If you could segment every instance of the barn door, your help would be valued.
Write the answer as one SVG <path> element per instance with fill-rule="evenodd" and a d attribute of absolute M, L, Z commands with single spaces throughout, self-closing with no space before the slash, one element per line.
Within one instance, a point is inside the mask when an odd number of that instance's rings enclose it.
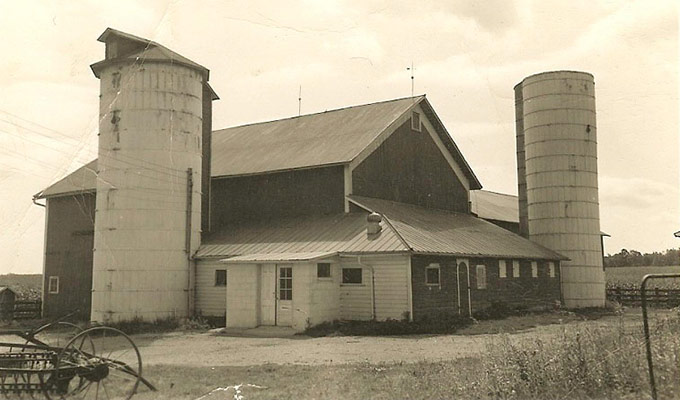
<path fill-rule="evenodd" d="M 293 284 L 292 265 L 277 265 L 278 274 L 277 272 L 277 289 L 276 326 L 292 326 L 292 314 Z"/>
<path fill-rule="evenodd" d="M 277 283 L 276 268 L 276 264 L 263 264 L 261 267 L 261 289 L 260 294 L 261 316 L 260 325 L 276 325 L 276 289 Z"/>
<path fill-rule="evenodd" d="M 462 260 L 458 259 L 457 262 L 457 285 L 458 309 L 460 315 L 470 316 L 470 288 L 469 265 L 468 260 L 464 259 Z"/>

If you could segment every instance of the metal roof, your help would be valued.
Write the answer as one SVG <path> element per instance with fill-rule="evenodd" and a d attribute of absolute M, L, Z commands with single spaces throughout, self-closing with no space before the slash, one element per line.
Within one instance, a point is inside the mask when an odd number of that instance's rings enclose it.
<path fill-rule="evenodd" d="M 366 213 L 358 213 L 267 221 L 240 227 L 231 227 L 207 236 L 195 255 L 196 258 L 208 258 L 253 255 L 261 256 L 265 254 L 277 255 L 295 253 L 300 254 L 337 252 L 351 253 L 404 252 L 408 250 L 398 236 L 386 223 L 382 223 L 382 231 L 374 237 L 369 238 L 366 232 Z"/>
<path fill-rule="evenodd" d="M 250 262 L 254 263 L 263 262 L 281 262 L 310 261 L 314 261 L 327 258 L 339 254 L 336 252 L 312 252 L 308 253 L 284 253 L 262 254 L 252 254 L 232 257 L 221 260 L 219 262 L 230 263 L 246 263 Z"/>
<path fill-rule="evenodd" d="M 508 222 L 519 223 L 518 199 L 517 196 L 482 190 L 470 190 L 471 212 L 482 218 Z"/>
<path fill-rule="evenodd" d="M 106 59 L 91 65 L 91 68 L 96 77 L 99 77 L 99 72 L 102 67 L 112 62 L 117 62 L 121 60 L 142 60 L 141 63 L 145 61 L 160 60 L 164 61 L 169 60 L 173 62 L 183 64 L 199 70 L 203 75 L 207 81 L 209 77 L 209 70 L 205 67 L 179 54 L 156 42 L 111 28 L 108 28 L 99 36 L 98 41 L 106 43 L 112 39 L 122 40 L 135 43 L 137 46 L 131 53 L 121 55 L 113 59 Z"/>
<path fill-rule="evenodd" d="M 36 198 L 43 198 L 58 195 L 77 194 L 96 190 L 97 176 L 97 160 L 93 160 L 45 189 L 34 196 Z"/>
<path fill-rule="evenodd" d="M 215 131 L 212 137 L 212 176 L 225 176 L 251 174 L 273 171 L 295 169 L 321 165 L 328 165 L 349 163 L 396 120 L 422 100 L 424 96 L 418 96 L 345 108 L 273 121 L 246 125 Z"/>
<path fill-rule="evenodd" d="M 411 97 L 350 107 L 320 113 L 212 131 L 211 173 L 212 177 L 245 175 L 330 165 L 340 165 L 349 163 L 368 147 L 400 117 L 419 104 L 423 107 L 446 147 L 470 181 L 472 188 L 482 188 L 478 180 L 424 96 Z M 78 170 L 72 174 L 81 173 L 81 178 L 68 176 L 60 182 L 70 179 L 76 184 L 63 186 L 55 184 L 45 189 L 39 197 L 53 196 L 70 193 L 75 189 L 83 191 L 96 189 L 96 178 L 90 176 L 84 171 Z M 96 163 L 90 162 L 90 170 L 96 170 Z"/>
<path fill-rule="evenodd" d="M 415 253 L 436 254 L 448 254 L 475 257 L 496 257 L 565 260 L 568 258 L 498 226 L 469 214 L 429 209 L 407 204 L 352 195 L 348 198 L 354 203 L 368 211 L 380 213 Z"/>

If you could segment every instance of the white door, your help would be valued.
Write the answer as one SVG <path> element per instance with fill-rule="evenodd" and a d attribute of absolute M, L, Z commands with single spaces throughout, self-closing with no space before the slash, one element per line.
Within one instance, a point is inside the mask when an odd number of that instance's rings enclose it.
<path fill-rule="evenodd" d="M 276 326 L 292 326 L 292 314 L 293 284 L 292 265 L 277 265 L 277 291 L 276 322 Z"/>
<path fill-rule="evenodd" d="M 261 267 L 261 288 L 260 293 L 261 315 L 260 325 L 276 325 L 276 318 L 277 272 L 275 264 L 263 264 Z"/>

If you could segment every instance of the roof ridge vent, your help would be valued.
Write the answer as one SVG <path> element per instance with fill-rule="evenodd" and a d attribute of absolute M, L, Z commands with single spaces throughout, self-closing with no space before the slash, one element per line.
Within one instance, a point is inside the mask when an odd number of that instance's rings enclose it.
<path fill-rule="evenodd" d="M 376 235 L 380 233 L 383 227 L 379 224 L 382 222 L 382 215 L 375 212 L 373 212 L 366 216 L 367 224 L 367 233 L 368 237 Z"/>

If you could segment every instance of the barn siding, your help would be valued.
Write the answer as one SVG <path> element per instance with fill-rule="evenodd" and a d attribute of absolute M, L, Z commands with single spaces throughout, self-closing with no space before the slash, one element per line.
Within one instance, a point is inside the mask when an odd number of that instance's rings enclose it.
<path fill-rule="evenodd" d="M 371 271 L 368 266 L 372 266 L 375 276 L 375 311 L 377 320 L 394 319 L 401 319 L 407 316 L 409 311 L 408 264 L 409 260 L 407 256 L 396 255 L 392 256 L 363 256 L 360 262 L 366 266 L 359 265 L 355 259 L 344 261 L 339 267 L 362 268 L 362 285 L 342 284 L 339 276 L 340 290 L 340 318 L 347 320 L 366 320 L 372 318 L 372 286 Z"/>
<path fill-rule="evenodd" d="M 212 231 L 234 224 L 278 218 L 332 214 L 344 212 L 344 172 L 342 166 L 333 166 L 241 177 L 223 178 L 213 178 L 211 192 L 211 227 Z"/>
<path fill-rule="evenodd" d="M 229 264 L 227 268 L 227 283 L 226 302 L 227 306 L 226 327 L 231 328 L 252 328 L 258 326 L 259 308 L 259 276 L 260 272 L 257 265 L 249 264 Z"/>
<path fill-rule="evenodd" d="M 198 260 L 196 268 L 196 311 L 197 315 L 209 317 L 224 317 L 226 312 L 226 298 L 227 286 L 215 286 L 215 271 L 219 269 L 227 269 L 227 264 L 214 260 Z M 227 281 L 229 280 L 229 276 L 227 276 Z"/>
<path fill-rule="evenodd" d="M 506 259 L 508 278 L 499 278 L 499 259 L 491 258 L 467 258 L 470 268 L 470 294 L 473 313 L 488 307 L 497 302 L 513 307 L 523 307 L 550 306 L 561 299 L 559 271 L 559 263 L 555 262 L 556 274 L 554 278 L 549 277 L 547 260 L 538 260 L 538 278 L 531 277 L 531 260 L 520 260 L 520 277 L 512 277 L 512 259 Z M 458 314 L 457 280 L 456 275 L 456 257 L 448 256 L 428 256 L 414 255 L 412 261 L 413 319 L 433 318 L 443 315 Z M 440 287 L 425 285 L 425 267 L 432 263 L 440 263 Z M 477 265 L 486 265 L 487 289 L 477 289 Z M 463 314 L 467 313 L 465 298 L 467 291 L 461 291 Z"/>
<path fill-rule="evenodd" d="M 91 304 L 92 274 L 94 238 L 95 198 L 94 192 L 79 195 L 48 198 L 46 203 L 48 208 L 45 238 L 43 317 L 48 318 L 58 317 L 79 309 L 78 317 L 89 320 Z M 49 276 L 59 276 L 59 294 L 50 294 L 48 288 Z"/>
<path fill-rule="evenodd" d="M 459 180 L 449 164 L 429 134 L 423 123 L 422 132 L 412 131 L 410 118 L 382 143 L 375 151 L 356 167 L 352 173 L 353 194 L 418 205 L 429 208 L 441 209 L 459 212 L 469 212 L 468 194 L 464 186 Z"/>

